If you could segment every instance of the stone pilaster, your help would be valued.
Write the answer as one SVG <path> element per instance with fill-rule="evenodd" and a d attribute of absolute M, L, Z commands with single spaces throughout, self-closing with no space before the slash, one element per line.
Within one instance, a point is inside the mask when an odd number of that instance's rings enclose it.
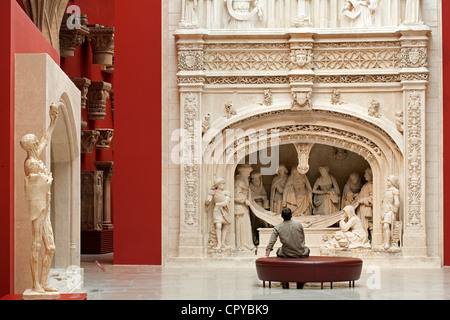
<path fill-rule="evenodd" d="M 113 226 L 111 216 L 111 180 L 113 176 L 113 172 L 114 162 L 110 161 L 103 161 L 99 162 L 94 162 L 94 164 L 98 170 L 103 171 L 103 215 L 102 230 L 109 230 L 113 229 Z"/>
<path fill-rule="evenodd" d="M 426 130 L 425 116 L 426 112 L 426 92 L 428 81 L 427 56 L 428 40 L 428 27 L 416 27 L 411 29 L 401 28 L 402 62 L 401 78 L 403 87 L 404 123 L 405 155 L 404 165 L 405 171 L 405 199 L 403 199 L 405 211 L 403 215 L 404 230 L 402 251 L 404 256 L 427 256 L 426 221 L 426 206 L 425 202 L 426 196 L 426 142 L 425 138 Z"/>
<path fill-rule="evenodd" d="M 201 214 L 202 207 L 201 200 L 201 160 L 202 138 L 202 92 L 205 79 L 203 69 L 203 35 L 199 32 L 192 33 L 181 33 L 177 35 L 178 57 L 179 72 L 177 73 L 180 97 L 180 127 L 182 134 L 180 141 L 181 150 L 180 157 L 180 224 L 179 257 L 200 257 L 204 255 Z"/>
<path fill-rule="evenodd" d="M 290 41 L 289 39 L 290 49 L 291 69 L 289 73 L 289 82 L 291 87 L 292 99 L 291 108 L 295 110 L 311 109 L 314 80 L 315 75 L 313 69 L 313 46 L 314 42 L 313 37 L 314 34 L 312 29 L 306 28 L 302 28 L 300 29 L 292 29 L 290 33 Z"/>
<path fill-rule="evenodd" d="M 95 170 L 96 171 L 82 171 L 81 174 L 81 230 L 85 231 L 102 230 L 103 214 L 103 172 Z"/>

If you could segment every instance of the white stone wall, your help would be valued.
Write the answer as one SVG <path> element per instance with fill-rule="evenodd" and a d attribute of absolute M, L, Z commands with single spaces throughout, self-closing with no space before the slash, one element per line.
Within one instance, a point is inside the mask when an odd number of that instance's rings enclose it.
<path fill-rule="evenodd" d="M 422 2 L 422 14 L 425 24 L 431 27 L 432 31 L 430 38 L 428 61 L 428 67 L 430 71 L 429 84 L 427 92 L 426 129 L 426 173 L 427 177 L 426 204 L 427 208 L 426 217 L 428 256 L 442 256 L 443 246 L 443 232 L 442 165 L 442 71 L 441 64 L 442 60 L 441 51 L 441 0 L 428 0 Z M 175 40 L 173 33 L 177 29 L 181 16 L 181 0 L 163 1 L 163 138 L 163 234 L 163 257 L 176 257 L 178 253 L 178 239 L 180 228 L 180 167 L 171 162 L 171 152 L 178 143 L 177 141 L 171 141 L 172 133 L 180 127 L 180 104 L 176 73 L 178 69 L 177 53 Z"/>

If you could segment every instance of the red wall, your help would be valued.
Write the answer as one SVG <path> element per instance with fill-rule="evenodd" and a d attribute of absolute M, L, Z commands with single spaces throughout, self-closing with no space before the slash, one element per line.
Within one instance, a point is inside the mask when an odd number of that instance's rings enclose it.
<path fill-rule="evenodd" d="M 114 235 L 114 264 L 140 264 L 157 265 L 161 264 L 161 97 L 161 1 L 135 0 L 115 0 L 116 41 L 115 52 L 115 128 L 115 187 L 113 193 L 113 201 L 115 210 Z"/>
<path fill-rule="evenodd" d="M 450 38 L 450 23 L 449 19 L 450 11 L 450 1 L 446 0 L 442 0 L 442 19 L 443 53 L 443 123 L 448 124 L 450 120 Z M 443 153 L 444 171 L 444 221 L 444 265 L 450 266 L 450 128 L 448 125 L 444 125 L 443 131 L 444 139 Z"/>
<path fill-rule="evenodd" d="M 48 53 L 59 65 L 59 55 L 38 30 L 15 0 L 2 0 L 0 4 L 0 42 L 2 46 L 0 53 L 0 139 L 0 145 L 2 149 L 0 153 L 0 270 L 0 296 L 14 292 L 14 79 L 15 63 L 14 54 L 19 53 Z"/>

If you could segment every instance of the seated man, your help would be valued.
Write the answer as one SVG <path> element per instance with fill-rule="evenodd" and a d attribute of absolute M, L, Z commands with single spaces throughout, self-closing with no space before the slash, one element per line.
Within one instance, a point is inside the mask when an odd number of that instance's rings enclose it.
<path fill-rule="evenodd" d="M 277 251 L 277 256 L 281 258 L 304 258 L 309 256 L 310 250 L 309 248 L 305 246 L 305 237 L 303 227 L 301 223 L 296 221 L 291 220 L 292 214 L 291 209 L 287 208 L 283 209 L 281 214 L 284 221 L 273 228 L 273 232 L 266 250 L 266 257 L 268 257 L 273 249 L 273 247 L 279 236 L 282 246 Z"/>

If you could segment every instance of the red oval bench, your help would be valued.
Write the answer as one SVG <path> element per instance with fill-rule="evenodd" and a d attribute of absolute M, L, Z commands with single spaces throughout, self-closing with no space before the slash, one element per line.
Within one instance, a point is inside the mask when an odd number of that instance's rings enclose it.
<path fill-rule="evenodd" d="M 263 281 L 263 285 L 265 288 L 265 281 L 269 281 L 269 287 L 271 286 L 271 282 L 274 281 L 283 283 L 283 288 L 289 288 L 289 282 L 297 282 L 297 288 L 302 288 L 304 283 L 311 282 L 320 282 L 323 290 L 323 282 L 330 282 L 332 287 L 332 282 L 339 282 L 348 281 L 350 286 L 354 287 L 355 281 L 360 278 L 363 263 L 362 259 L 357 258 L 345 257 L 313 256 L 305 258 L 286 258 L 270 257 L 258 258 L 256 261 L 256 267 L 258 278 Z"/>

